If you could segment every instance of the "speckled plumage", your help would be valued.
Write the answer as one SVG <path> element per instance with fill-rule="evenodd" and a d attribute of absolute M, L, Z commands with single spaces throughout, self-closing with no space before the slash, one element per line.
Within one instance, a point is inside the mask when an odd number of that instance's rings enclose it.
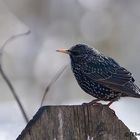
<path fill-rule="evenodd" d="M 94 48 L 90 48 L 86 45 L 81 44 L 77 44 L 68 50 L 68 54 L 70 55 L 71 61 L 72 70 L 78 83 L 83 90 L 87 93 L 91 95 L 100 100 L 109 101 L 113 101 L 117 100 L 121 97 L 125 97 L 127 96 L 131 97 L 140 98 L 140 90 L 134 82 L 135 81 L 131 73 L 124 68 L 119 65 L 115 60 L 109 57 L 107 57 L 102 54 L 95 49 Z"/>

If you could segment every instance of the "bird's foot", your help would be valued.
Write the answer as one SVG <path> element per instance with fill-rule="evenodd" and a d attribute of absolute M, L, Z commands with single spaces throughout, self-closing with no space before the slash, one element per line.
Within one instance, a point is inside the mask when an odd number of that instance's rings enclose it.
<path fill-rule="evenodd" d="M 97 103 L 92 103 L 88 102 L 90 103 L 85 103 L 81 104 L 84 106 L 88 106 L 92 105 L 97 106 L 97 105 L 101 105 L 103 104 L 96 102 Z"/>
<path fill-rule="evenodd" d="M 98 103 L 98 102 L 92 105 L 97 106 L 104 105 L 102 103 Z"/>
<path fill-rule="evenodd" d="M 102 104 L 97 102 L 101 100 L 97 99 L 94 99 L 96 100 L 92 100 L 92 101 L 88 103 L 84 103 L 81 105 L 100 105 Z"/>
<path fill-rule="evenodd" d="M 110 101 L 107 105 L 108 107 L 115 101 Z"/>

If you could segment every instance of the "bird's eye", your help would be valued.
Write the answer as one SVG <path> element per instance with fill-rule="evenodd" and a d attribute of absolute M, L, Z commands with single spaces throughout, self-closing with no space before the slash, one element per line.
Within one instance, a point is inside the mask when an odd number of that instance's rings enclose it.
<path fill-rule="evenodd" d="M 79 55 L 80 54 L 79 51 L 71 51 L 72 55 Z"/>

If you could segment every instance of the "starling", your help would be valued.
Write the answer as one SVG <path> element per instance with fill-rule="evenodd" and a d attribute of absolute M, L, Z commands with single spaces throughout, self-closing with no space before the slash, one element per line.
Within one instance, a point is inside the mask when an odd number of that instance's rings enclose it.
<path fill-rule="evenodd" d="M 113 102 L 117 100 L 121 97 L 131 97 L 140 98 L 140 90 L 136 84 L 133 82 L 135 81 L 131 73 L 123 67 L 118 64 L 115 60 L 110 57 L 105 56 L 94 48 L 91 48 L 86 45 L 82 44 L 78 44 L 74 46 L 67 50 L 65 49 L 60 49 L 56 51 L 61 52 L 68 54 L 69 54 L 71 61 L 71 67 L 75 77 L 78 83 L 83 90 L 87 93 L 96 98 L 96 99 L 91 102 L 91 103 L 95 103 L 102 100 L 105 101 L 109 101 L 108 106 L 110 106 Z"/>

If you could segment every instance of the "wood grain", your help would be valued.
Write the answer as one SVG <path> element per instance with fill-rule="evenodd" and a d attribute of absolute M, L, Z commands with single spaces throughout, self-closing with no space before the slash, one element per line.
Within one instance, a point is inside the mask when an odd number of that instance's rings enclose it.
<path fill-rule="evenodd" d="M 39 109 L 39 110 L 34 117 L 28 124 L 24 130 L 22 132 L 17 139 L 18 140 L 136 140 L 138 139 L 134 136 L 132 134 L 122 121 L 118 119 L 118 118 L 111 109 L 106 106 L 100 105 L 78 105 L 74 106 L 45 106 Z"/>

